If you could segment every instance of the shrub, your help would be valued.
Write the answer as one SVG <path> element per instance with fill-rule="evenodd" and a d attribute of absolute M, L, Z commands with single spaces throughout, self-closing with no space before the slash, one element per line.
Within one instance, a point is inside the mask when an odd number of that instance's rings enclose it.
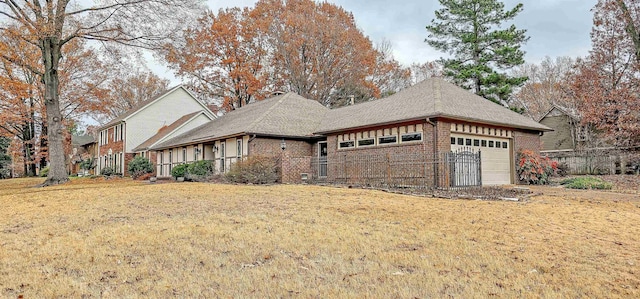
<path fill-rule="evenodd" d="M 80 168 L 84 170 L 89 170 L 95 168 L 95 159 L 93 158 L 88 158 L 83 160 L 82 160 L 79 165 Z"/>
<path fill-rule="evenodd" d="M 172 168 L 171 175 L 175 178 L 181 177 L 185 177 L 189 165 L 187 164 L 180 164 L 182 165 L 178 165 Z"/>
<path fill-rule="evenodd" d="M 202 180 L 212 175 L 214 171 L 213 163 L 210 161 L 203 160 L 188 164 L 186 176 L 189 180 Z"/>
<path fill-rule="evenodd" d="M 129 162 L 128 166 L 128 170 L 133 179 L 136 179 L 141 176 L 145 174 L 153 173 L 153 165 L 148 159 L 141 156 L 136 156 L 134 159 Z"/>
<path fill-rule="evenodd" d="M 110 176 L 114 174 L 114 169 L 108 166 L 105 166 L 107 167 L 102 168 L 100 172 L 101 175 L 106 176 Z"/>
<path fill-rule="evenodd" d="M 49 168 L 50 167 L 46 167 L 42 169 L 41 169 L 39 174 L 41 178 L 42 177 L 46 177 L 48 176 Z"/>
<path fill-rule="evenodd" d="M 225 179 L 231 182 L 238 183 L 267 184 L 274 183 L 278 180 L 277 167 L 276 161 L 272 158 L 268 157 L 251 156 L 244 160 L 236 162 L 231 166 L 229 171 L 225 175 Z"/>
<path fill-rule="evenodd" d="M 548 184 L 551 176 L 555 175 L 558 167 L 557 161 L 550 161 L 547 157 L 542 157 L 538 154 L 530 150 L 521 150 L 517 155 L 518 164 L 517 165 L 517 171 L 520 181 L 530 184 Z"/>
<path fill-rule="evenodd" d="M 564 180 L 559 184 L 564 185 L 568 188 L 573 189 L 597 189 L 608 190 L 612 189 L 612 184 L 605 181 L 599 178 L 591 177 L 577 177 Z"/>

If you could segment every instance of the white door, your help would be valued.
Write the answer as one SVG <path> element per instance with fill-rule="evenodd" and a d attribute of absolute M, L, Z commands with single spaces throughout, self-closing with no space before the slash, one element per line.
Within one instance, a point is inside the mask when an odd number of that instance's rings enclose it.
<path fill-rule="evenodd" d="M 512 175 L 511 171 L 512 167 L 511 156 L 511 144 L 510 139 L 490 136 L 483 136 L 460 134 L 455 134 L 451 133 L 451 150 L 456 151 L 465 148 L 470 148 L 475 151 L 480 149 L 481 155 L 481 167 L 482 185 L 500 185 L 511 184 Z"/>

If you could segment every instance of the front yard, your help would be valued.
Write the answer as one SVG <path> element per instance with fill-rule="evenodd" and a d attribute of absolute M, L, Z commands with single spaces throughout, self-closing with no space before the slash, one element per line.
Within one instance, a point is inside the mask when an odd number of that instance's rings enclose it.
<path fill-rule="evenodd" d="M 618 193 L 538 187 L 532 190 L 543 194 L 522 202 L 451 200 L 407 196 L 367 190 L 295 185 L 249 186 L 197 183 L 150 184 L 125 180 L 77 179 L 64 186 L 45 188 L 31 188 L 39 179 L 0 180 L 0 297 L 105 297 L 268 297 L 479 298 L 495 296 L 508 298 L 615 297 L 638 298 L 640 293 L 640 197 L 634 192 Z"/>

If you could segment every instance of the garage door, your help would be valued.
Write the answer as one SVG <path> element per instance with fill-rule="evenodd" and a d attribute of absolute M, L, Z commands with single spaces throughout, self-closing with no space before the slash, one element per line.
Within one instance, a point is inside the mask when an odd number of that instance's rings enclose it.
<path fill-rule="evenodd" d="M 512 176 L 511 171 L 511 144 L 510 139 L 506 138 L 493 137 L 470 135 L 451 133 L 451 150 L 456 151 L 465 148 L 472 148 L 474 151 L 481 150 L 481 163 L 482 185 L 498 185 L 511 184 L 511 180 Z"/>

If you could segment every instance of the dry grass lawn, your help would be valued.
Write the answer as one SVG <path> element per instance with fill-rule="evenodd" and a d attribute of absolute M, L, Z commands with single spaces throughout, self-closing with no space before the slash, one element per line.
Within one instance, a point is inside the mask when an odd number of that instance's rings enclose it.
<path fill-rule="evenodd" d="M 640 202 L 638 195 L 564 190 L 549 188 L 535 189 L 546 194 L 520 203 L 433 199 L 390 194 L 377 191 L 310 186 L 242 186 L 196 183 L 151 184 L 126 180 L 110 181 L 79 179 L 63 186 L 46 188 L 30 188 L 40 180 L 0 180 L 0 297 L 51 298 L 59 297 L 88 298 L 182 297 L 187 298 L 233 297 L 454 298 L 591 298 L 640 297 Z"/>

